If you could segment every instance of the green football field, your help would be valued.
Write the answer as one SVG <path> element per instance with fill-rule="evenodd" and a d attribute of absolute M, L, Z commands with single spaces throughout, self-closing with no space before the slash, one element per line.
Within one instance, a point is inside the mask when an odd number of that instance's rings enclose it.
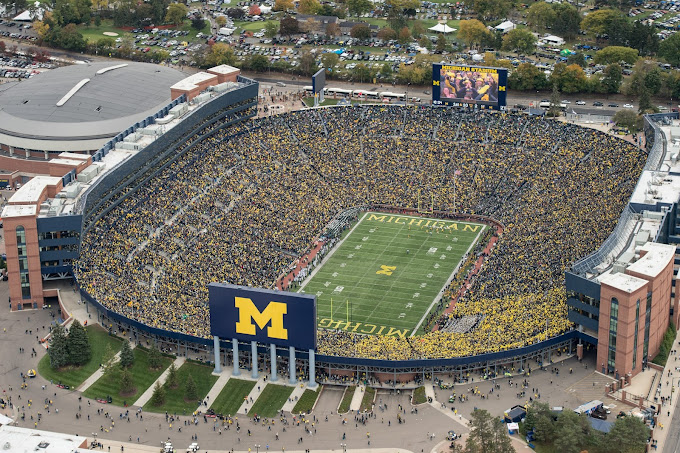
<path fill-rule="evenodd" d="M 383 213 L 367 212 L 334 249 L 301 288 L 300 292 L 317 295 L 317 315 L 319 328 L 338 329 L 368 334 L 408 336 L 417 331 L 433 305 L 439 300 L 440 293 L 454 276 L 464 255 L 470 251 L 487 226 L 480 224 Z"/>

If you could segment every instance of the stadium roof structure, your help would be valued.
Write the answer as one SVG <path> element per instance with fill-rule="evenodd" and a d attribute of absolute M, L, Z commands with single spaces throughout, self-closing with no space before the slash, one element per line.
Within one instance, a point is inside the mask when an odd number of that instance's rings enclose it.
<path fill-rule="evenodd" d="M 107 140 L 139 121 L 155 113 L 170 102 L 170 86 L 185 78 L 181 72 L 164 66 L 131 62 L 120 64 L 102 62 L 90 64 L 68 66 L 49 71 L 0 91 L 0 143 L 26 149 L 67 151 L 87 149 L 96 149 Z M 50 141 L 63 141 L 70 142 L 60 146 L 48 145 Z M 84 146 L 83 140 L 92 142 Z"/>

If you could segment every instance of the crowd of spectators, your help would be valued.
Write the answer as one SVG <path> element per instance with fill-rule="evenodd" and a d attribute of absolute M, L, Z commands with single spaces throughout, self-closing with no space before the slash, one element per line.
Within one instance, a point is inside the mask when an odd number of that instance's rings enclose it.
<path fill-rule="evenodd" d="M 332 217 L 350 207 L 375 203 L 417 208 L 420 193 L 432 194 L 435 209 L 490 216 L 504 224 L 504 233 L 449 317 L 478 319 L 475 329 L 467 333 L 433 332 L 414 338 L 366 336 L 340 331 L 319 331 L 317 353 L 391 359 L 456 357 L 522 346 L 560 334 L 570 328 L 565 301 L 564 272 L 574 261 L 595 251 L 611 232 L 639 177 L 646 155 L 629 143 L 596 131 L 554 121 L 511 114 L 393 106 L 358 106 L 301 111 L 243 123 L 224 129 L 191 148 L 99 220 L 84 238 L 76 271 L 79 285 L 109 309 L 152 326 L 202 337 L 209 337 L 208 284 L 213 281 L 270 288 L 298 256 L 304 255 Z"/>

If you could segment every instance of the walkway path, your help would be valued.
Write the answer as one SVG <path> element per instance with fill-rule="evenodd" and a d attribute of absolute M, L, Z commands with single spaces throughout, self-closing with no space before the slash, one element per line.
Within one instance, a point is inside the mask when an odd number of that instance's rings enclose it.
<path fill-rule="evenodd" d="M 361 407 L 362 400 L 365 393 L 365 386 L 359 385 L 355 387 L 355 392 L 352 398 L 350 405 L 350 410 L 359 411 Z"/>
<path fill-rule="evenodd" d="M 154 388 L 157 381 L 162 385 L 165 383 L 169 374 L 170 366 L 168 367 L 148 389 L 135 401 L 134 406 L 143 407 L 151 398 L 153 394 Z M 184 357 L 178 357 L 174 362 L 175 367 L 178 369 L 183 365 L 186 360 Z"/>
<path fill-rule="evenodd" d="M 218 379 L 208 393 L 205 399 L 208 403 L 207 407 L 205 407 L 206 410 L 210 408 L 231 377 L 232 373 L 232 368 L 223 368 L 221 373 Z M 199 406 L 199 410 L 203 410 L 203 407 Z"/>
<path fill-rule="evenodd" d="M 257 380 L 255 385 L 242 404 L 239 409 L 237 413 L 240 414 L 247 414 L 247 412 L 254 404 L 259 396 L 266 386 L 268 381 L 264 381 L 264 375 Z M 244 375 L 243 379 L 247 379 Z M 252 397 L 252 402 L 250 401 Z"/>
<path fill-rule="evenodd" d="M 299 399 L 307 388 L 306 385 L 296 384 L 294 389 L 287 402 L 283 405 L 282 410 L 288 412 L 292 412 Z"/>
<path fill-rule="evenodd" d="M 80 386 L 75 389 L 78 391 L 83 392 L 87 390 L 91 386 L 101 377 L 102 377 L 104 373 L 104 367 L 98 367 L 100 368 L 87 378 Z M 111 360 L 111 364 L 118 362 L 120 358 L 120 350 Z M 136 344 L 132 343 L 130 345 L 133 350 L 136 346 Z"/>

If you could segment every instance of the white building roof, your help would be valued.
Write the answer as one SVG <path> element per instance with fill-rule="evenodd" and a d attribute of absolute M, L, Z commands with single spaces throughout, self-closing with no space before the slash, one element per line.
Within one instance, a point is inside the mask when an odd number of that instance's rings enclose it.
<path fill-rule="evenodd" d="M 9 201 L 10 204 L 33 204 L 37 203 L 41 194 L 45 187 L 58 184 L 61 179 L 60 177 L 42 176 L 36 176 L 30 180 L 18 190 L 14 194 Z"/>
<path fill-rule="evenodd" d="M 517 27 L 516 26 L 512 21 L 506 20 L 494 28 L 497 30 L 504 31 L 508 31 L 513 29 Z"/>
<path fill-rule="evenodd" d="M 623 273 L 607 273 L 597 278 L 600 283 L 620 290 L 630 294 L 640 289 L 648 283 L 646 280 Z"/>
<path fill-rule="evenodd" d="M 207 69 L 210 71 L 214 73 L 223 74 L 230 74 L 235 72 L 239 72 L 241 71 L 237 68 L 224 64 L 217 66 Z"/>
<path fill-rule="evenodd" d="M 66 165 L 77 166 L 82 164 L 84 160 L 69 159 L 63 158 L 59 157 L 51 160 L 50 163 L 52 163 L 62 165 Z"/>
<path fill-rule="evenodd" d="M 198 72 L 178 82 L 171 86 L 171 89 L 184 90 L 190 90 L 194 89 L 201 83 L 212 79 L 216 79 L 216 75 L 203 72 Z"/>
<path fill-rule="evenodd" d="M 3 219 L 11 217 L 18 217 L 31 216 L 37 214 L 38 206 L 36 203 L 31 205 L 27 204 L 21 205 L 7 205 L 3 208 L 1 216 Z"/>
<path fill-rule="evenodd" d="M 648 252 L 638 260 L 627 267 L 627 269 L 638 274 L 644 275 L 654 279 L 668 264 L 674 260 L 675 254 L 675 246 L 664 244 L 648 242 L 640 248 Z"/>
<path fill-rule="evenodd" d="M 63 152 L 58 155 L 59 158 L 70 159 L 85 161 L 86 161 L 91 157 L 87 154 L 84 154 L 68 152 Z"/>
<path fill-rule="evenodd" d="M 0 444 L 6 450 L 14 452 L 30 452 L 37 451 L 43 453 L 68 453 L 75 452 L 87 439 L 81 436 L 44 431 L 18 427 L 14 426 L 3 425 L 0 429 Z M 48 445 L 41 447 L 38 446 L 43 442 Z M 5 448 L 6 444 L 10 447 Z"/>

